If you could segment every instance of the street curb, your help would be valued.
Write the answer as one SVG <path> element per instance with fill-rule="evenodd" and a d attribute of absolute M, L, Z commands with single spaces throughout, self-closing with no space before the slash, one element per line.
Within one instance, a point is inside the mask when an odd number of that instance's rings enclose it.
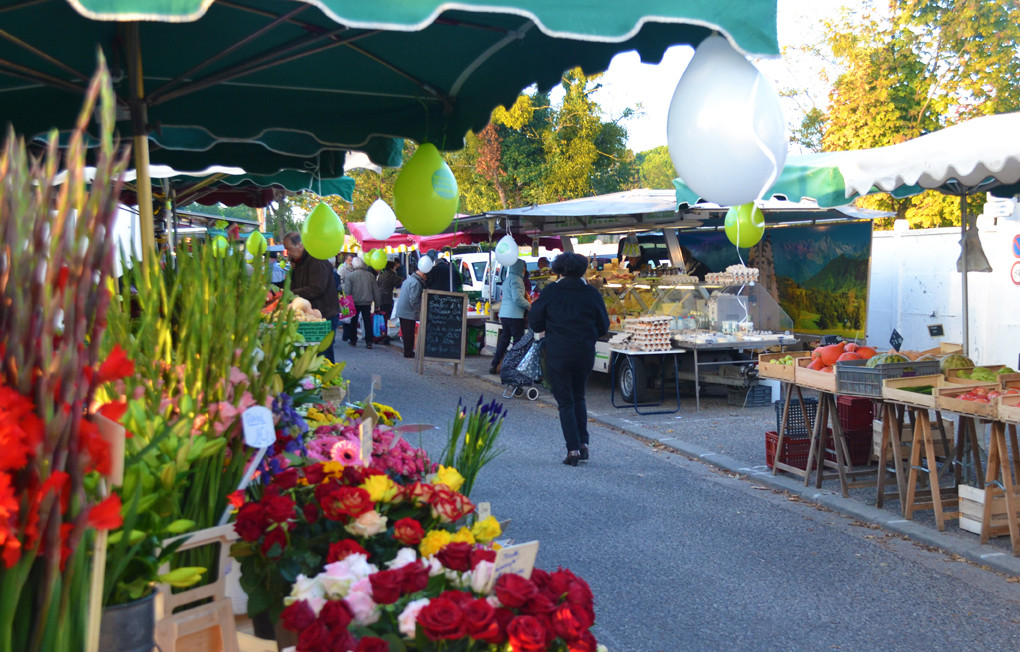
<path fill-rule="evenodd" d="M 877 525 L 886 530 L 904 535 L 912 541 L 937 548 L 947 553 L 956 555 L 998 573 L 1013 577 L 1020 577 L 1020 558 L 982 545 L 976 535 L 973 543 L 948 537 L 930 527 L 918 524 L 878 508 L 870 506 L 828 490 L 805 486 L 801 480 L 785 475 L 772 475 L 771 471 L 750 467 L 728 456 L 681 440 L 673 436 L 663 436 L 658 433 L 638 427 L 622 419 L 589 415 L 591 420 L 648 443 L 659 444 L 687 457 L 744 477 L 753 482 L 793 494 L 810 502 L 864 522 Z M 477 373 L 465 369 L 464 373 L 501 387 L 500 377 Z M 550 406 L 545 394 L 536 400 Z"/>

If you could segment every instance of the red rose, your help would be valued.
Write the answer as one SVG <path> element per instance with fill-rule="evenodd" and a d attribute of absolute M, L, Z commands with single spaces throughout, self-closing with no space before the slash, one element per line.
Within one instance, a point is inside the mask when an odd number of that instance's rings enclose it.
<path fill-rule="evenodd" d="M 359 642 L 355 652 L 389 652 L 389 644 L 384 640 L 380 638 L 368 636 L 361 639 Z"/>
<path fill-rule="evenodd" d="M 449 600 L 458 606 L 462 608 L 467 604 L 471 602 L 475 599 L 473 595 L 465 591 L 453 590 L 445 590 L 439 597 Z"/>
<path fill-rule="evenodd" d="M 399 520 L 394 524 L 394 539 L 406 546 L 416 546 L 420 543 L 424 536 L 424 531 L 419 522 L 412 518 L 407 517 Z"/>
<path fill-rule="evenodd" d="M 340 487 L 330 495 L 328 500 L 321 504 L 325 516 L 333 520 L 343 520 L 347 515 L 356 518 L 374 509 L 375 505 L 368 491 L 359 487 Z"/>
<path fill-rule="evenodd" d="M 579 605 L 568 603 L 563 603 L 555 608 L 550 620 L 553 630 L 558 637 L 568 642 L 574 641 L 590 628 L 593 623 L 585 609 Z"/>
<path fill-rule="evenodd" d="M 536 595 L 529 599 L 527 603 L 520 608 L 521 612 L 530 615 L 545 617 L 549 616 L 555 610 L 556 606 L 547 595 L 537 592 L 536 586 Z"/>
<path fill-rule="evenodd" d="M 528 615 L 521 615 L 513 619 L 507 627 L 507 634 L 510 646 L 515 652 L 545 652 L 547 648 L 546 631 L 539 619 Z"/>
<path fill-rule="evenodd" d="M 436 485 L 434 493 L 429 502 L 434 516 L 440 518 L 443 522 L 452 523 L 470 514 L 475 508 L 468 498 L 457 492 L 452 491 L 445 485 Z"/>
<path fill-rule="evenodd" d="M 530 577 L 531 581 L 536 585 L 540 592 L 549 592 L 549 587 L 550 577 L 549 573 L 539 568 L 534 568 Z M 559 596 L 555 595 L 549 595 L 550 599 L 558 602 Z M 494 551 L 492 556 L 495 556 Z"/>
<path fill-rule="evenodd" d="M 364 554 L 367 558 L 368 553 L 362 546 L 352 539 L 345 539 L 338 542 L 330 544 L 327 557 L 327 563 L 331 563 L 343 560 L 348 556 L 352 554 Z"/>
<path fill-rule="evenodd" d="M 287 537 L 283 528 L 274 528 L 267 532 L 261 546 L 262 555 L 270 559 L 278 559 L 282 557 L 287 547 Z"/>
<path fill-rule="evenodd" d="M 407 565 L 400 568 L 403 572 L 403 579 L 402 590 L 404 594 L 414 593 L 423 590 L 427 587 L 429 579 L 429 569 L 419 560 Z"/>
<path fill-rule="evenodd" d="M 328 652 L 333 649 L 331 642 L 331 633 L 324 623 L 317 620 L 299 633 L 297 648 L 298 652 Z"/>
<path fill-rule="evenodd" d="M 351 465 L 343 467 L 342 480 L 343 484 L 350 486 L 357 486 L 363 484 L 366 476 L 363 468 Z"/>
<path fill-rule="evenodd" d="M 267 496 L 262 499 L 261 503 L 263 504 L 268 521 L 272 523 L 285 523 L 295 518 L 295 501 L 288 496 L 281 496 Z"/>
<path fill-rule="evenodd" d="M 416 506 L 422 506 L 429 503 L 435 491 L 435 485 L 427 484 L 417 482 L 405 489 L 408 496 Z"/>
<path fill-rule="evenodd" d="M 298 478 L 298 473 L 296 469 L 292 468 L 287 468 L 287 469 L 273 476 L 272 482 L 282 490 L 286 490 L 296 486 Z"/>
<path fill-rule="evenodd" d="M 312 625 L 316 620 L 316 616 L 313 610 L 305 600 L 300 600 L 284 608 L 280 615 L 280 625 L 291 631 L 297 632 L 301 632 Z"/>
<path fill-rule="evenodd" d="M 304 505 L 302 509 L 303 516 L 306 522 L 313 525 L 318 519 L 320 514 L 318 505 L 313 502 L 309 502 Z"/>
<path fill-rule="evenodd" d="M 590 616 L 594 623 L 593 595 L 587 583 L 580 579 L 576 579 L 567 587 L 566 598 L 567 602 L 581 606 Z"/>
<path fill-rule="evenodd" d="M 496 596 L 503 605 L 510 608 L 516 608 L 520 607 L 537 594 L 537 587 L 529 580 L 521 576 L 513 574 L 506 574 L 500 576 L 496 581 L 494 588 Z"/>
<path fill-rule="evenodd" d="M 471 567 L 471 557 L 473 548 L 472 544 L 464 542 L 452 542 L 443 547 L 436 555 L 437 559 L 448 569 L 460 572 L 467 572 Z"/>
<path fill-rule="evenodd" d="M 352 620 L 352 613 L 346 601 L 342 600 L 330 600 L 325 603 L 320 611 L 318 618 L 333 631 L 346 628 Z"/>
<path fill-rule="evenodd" d="M 484 561 L 489 562 L 494 562 L 496 558 L 496 550 L 477 548 L 472 551 L 471 558 L 471 569 L 474 570 L 480 562 Z M 532 580 L 533 582 L 535 578 L 534 571 L 540 569 L 533 569 Z"/>
<path fill-rule="evenodd" d="M 384 570 L 376 572 L 369 576 L 370 583 L 372 588 L 372 596 L 374 601 L 379 604 L 392 604 L 398 600 L 402 594 L 403 578 L 403 569 L 397 569 L 395 570 Z"/>
<path fill-rule="evenodd" d="M 579 638 L 568 643 L 568 652 L 596 652 L 597 648 L 597 642 L 593 634 L 589 631 L 584 631 Z"/>
<path fill-rule="evenodd" d="M 499 645 L 505 642 L 506 638 L 496 618 L 496 611 L 483 597 L 471 601 L 462 607 L 465 620 L 467 633 L 471 638 L 495 645 Z"/>
<path fill-rule="evenodd" d="M 554 601 L 558 601 L 567 594 L 570 584 L 577 578 L 568 570 L 561 568 L 555 572 L 547 575 L 546 580 L 546 591 Z"/>
<path fill-rule="evenodd" d="M 417 622 L 422 628 L 424 635 L 431 640 L 454 640 L 465 636 L 465 627 L 463 611 L 452 601 L 442 597 L 438 597 L 431 600 L 419 613 L 417 617 Z"/>
<path fill-rule="evenodd" d="M 331 639 L 328 648 L 329 652 L 335 652 L 341 650 L 347 651 L 355 649 L 356 645 L 356 640 L 346 627 L 330 631 Z"/>
<path fill-rule="evenodd" d="M 257 541 L 268 526 L 268 522 L 266 518 L 264 508 L 258 503 L 249 502 L 241 506 L 237 514 L 235 525 L 235 530 L 244 541 L 251 542 Z"/>
<path fill-rule="evenodd" d="M 303 467 L 304 475 L 309 484 L 314 485 L 319 485 L 325 477 L 325 472 L 324 474 L 322 463 L 316 463 Z"/>

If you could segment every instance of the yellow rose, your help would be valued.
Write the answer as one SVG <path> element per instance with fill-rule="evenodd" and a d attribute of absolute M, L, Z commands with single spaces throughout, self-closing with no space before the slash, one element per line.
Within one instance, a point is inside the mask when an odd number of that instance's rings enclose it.
<path fill-rule="evenodd" d="M 454 491 L 458 491 L 463 484 L 465 479 L 455 467 L 448 467 L 440 465 L 439 469 L 432 480 L 432 484 L 442 484 L 447 486 Z"/>
<path fill-rule="evenodd" d="M 429 557 L 434 555 L 452 541 L 452 536 L 448 531 L 442 530 L 431 530 L 425 536 L 418 547 L 422 557 Z"/>
<path fill-rule="evenodd" d="M 322 462 L 322 469 L 325 475 L 338 479 L 342 477 L 344 466 L 341 462 L 333 460 Z"/>
<path fill-rule="evenodd" d="M 451 542 L 461 542 L 473 544 L 477 541 L 471 531 L 463 525 L 460 530 L 452 536 Z"/>
<path fill-rule="evenodd" d="M 371 476 L 360 486 L 368 491 L 373 502 L 391 502 L 397 493 L 398 489 L 394 482 L 387 476 L 379 474 Z"/>
<path fill-rule="evenodd" d="M 486 518 L 477 522 L 472 526 L 471 531 L 475 538 L 478 542 L 487 543 L 499 537 L 502 533 L 499 523 L 496 518 L 490 515 Z"/>

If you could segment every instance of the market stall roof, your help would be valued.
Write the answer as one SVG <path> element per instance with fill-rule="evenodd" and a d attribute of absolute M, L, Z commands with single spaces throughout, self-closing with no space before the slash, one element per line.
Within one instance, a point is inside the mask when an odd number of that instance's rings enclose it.
<path fill-rule="evenodd" d="M 894 145 L 879 148 L 810 154 L 789 157 L 779 178 L 765 194 L 768 198 L 780 196 L 792 200 L 811 198 L 826 207 L 848 204 L 858 197 L 886 191 L 896 197 L 908 197 L 930 189 L 953 195 L 964 195 L 987 191 L 998 196 L 1009 197 L 1020 193 L 1020 112 L 980 117 Z M 674 182 L 678 204 L 696 204 L 700 197 L 678 178 Z"/>
<path fill-rule="evenodd" d="M 221 204 L 232 206 L 244 205 L 252 207 L 265 207 L 287 192 L 296 193 L 309 191 L 321 196 L 337 196 L 349 202 L 353 202 L 354 178 L 343 176 L 336 178 L 320 179 L 308 171 L 286 170 L 270 175 L 213 173 L 181 173 L 171 169 L 165 172 L 153 166 L 153 198 L 161 203 L 169 199 L 168 195 L 172 190 L 177 206 L 184 206 L 194 203 L 210 206 Z M 132 170 L 121 194 L 121 202 L 130 205 L 137 205 L 137 193 Z"/>
<path fill-rule="evenodd" d="M 416 247 L 421 251 L 425 251 L 463 244 L 469 244 L 473 241 L 469 235 L 459 231 L 451 233 L 442 233 L 430 236 L 422 236 L 400 232 L 404 229 L 398 220 L 397 225 L 398 231 L 384 241 L 374 238 L 368 231 L 364 222 L 347 222 L 346 227 L 362 249 L 366 250 L 389 247 L 396 248 L 401 246 Z"/>

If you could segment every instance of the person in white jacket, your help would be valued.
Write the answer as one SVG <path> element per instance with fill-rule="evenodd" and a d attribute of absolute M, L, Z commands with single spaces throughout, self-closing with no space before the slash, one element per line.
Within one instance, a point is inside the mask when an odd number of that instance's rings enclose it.
<path fill-rule="evenodd" d="M 530 306 L 525 289 L 523 276 L 526 265 L 523 260 L 518 259 L 514 264 L 510 266 L 501 286 L 502 294 L 501 304 L 498 315 L 501 323 L 501 331 L 489 370 L 491 374 L 497 374 L 499 365 L 512 342 L 515 343 L 523 337 L 525 325 L 525 313 Z"/>

